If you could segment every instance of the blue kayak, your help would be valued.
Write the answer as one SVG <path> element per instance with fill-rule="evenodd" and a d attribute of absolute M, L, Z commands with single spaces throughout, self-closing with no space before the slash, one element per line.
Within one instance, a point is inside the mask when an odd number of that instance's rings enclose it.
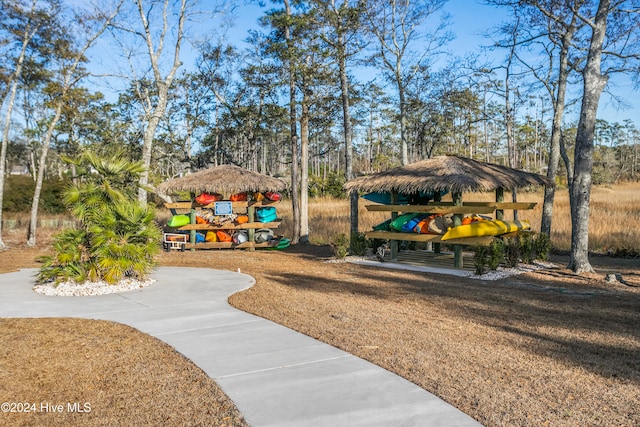
<path fill-rule="evenodd" d="M 417 194 L 412 195 L 402 194 L 398 194 L 398 200 L 397 204 L 403 205 L 414 204 L 425 204 L 429 201 L 434 201 L 434 192 L 420 192 Z M 372 202 L 387 205 L 391 204 L 391 193 L 377 192 L 366 194 L 360 197 Z M 440 198 L 449 192 L 448 191 L 444 190 L 440 192 Z"/>

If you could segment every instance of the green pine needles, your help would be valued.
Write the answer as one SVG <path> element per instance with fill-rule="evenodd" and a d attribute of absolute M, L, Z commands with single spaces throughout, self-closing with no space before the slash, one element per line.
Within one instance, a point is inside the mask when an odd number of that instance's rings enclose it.
<path fill-rule="evenodd" d="M 76 183 L 64 192 L 64 203 L 72 214 L 81 224 L 79 228 L 65 230 L 56 236 L 53 243 L 53 255 L 40 258 L 43 264 L 37 277 L 39 283 L 50 281 L 60 282 L 70 280 L 80 283 L 87 281 L 103 281 L 113 284 L 125 278 L 144 279 L 151 271 L 155 263 L 155 258 L 160 250 L 161 232 L 154 221 L 154 211 L 151 207 L 139 204 L 136 197 L 139 177 L 144 170 L 142 163 L 125 160 L 117 153 L 109 157 L 101 157 L 87 151 L 75 159 L 63 159 L 77 168 Z"/>

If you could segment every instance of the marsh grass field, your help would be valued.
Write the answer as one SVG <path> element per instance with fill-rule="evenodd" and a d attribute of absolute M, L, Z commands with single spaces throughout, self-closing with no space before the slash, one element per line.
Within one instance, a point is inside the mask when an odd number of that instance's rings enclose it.
<path fill-rule="evenodd" d="M 640 182 L 592 188 L 590 226 L 590 250 L 596 253 L 619 252 L 640 255 Z M 349 208 L 347 199 L 313 199 L 310 203 L 310 239 L 312 244 L 326 244 L 331 242 L 337 234 L 349 232 Z M 551 241 L 555 249 L 565 251 L 570 249 L 571 235 L 571 216 L 567 188 L 557 190 L 554 206 Z M 531 211 L 519 211 L 519 218 L 529 220 L 534 231 L 539 231 L 542 209 L 543 191 L 518 192 L 518 201 L 539 203 Z M 359 230 L 365 231 L 388 218 L 388 213 L 367 211 L 365 207 L 366 201 L 360 198 L 359 207 Z M 464 201 L 495 201 L 493 193 L 463 194 Z M 284 202 L 278 208 L 284 218 L 290 218 L 290 205 Z M 291 222 L 286 221 L 278 231 L 290 236 Z M 505 200 L 511 201 L 511 193 L 505 193 Z M 510 213 L 504 213 L 509 220 Z"/>
<path fill-rule="evenodd" d="M 589 229 L 589 241 L 590 251 L 601 254 L 640 255 L 640 183 L 624 183 L 610 186 L 593 186 L 591 196 L 591 211 Z M 349 207 L 347 199 L 329 198 L 310 199 L 309 205 L 310 243 L 318 245 L 329 244 L 340 234 L 347 234 L 349 230 Z M 570 250 L 571 232 L 571 216 L 567 188 L 560 188 L 556 192 L 553 214 L 552 233 L 551 240 L 554 249 L 561 251 Z M 73 226 L 74 222 L 66 215 L 41 215 L 39 221 L 38 240 L 45 245 L 51 240 L 51 236 L 61 228 Z M 10 241 L 26 241 L 26 231 L 29 220 L 28 214 L 4 213 L 3 237 L 8 234 Z M 541 217 L 543 194 L 542 190 L 518 193 L 518 201 L 538 203 L 533 210 L 519 212 L 519 219 L 529 220 L 534 231 L 539 231 Z M 368 202 L 360 198 L 359 205 L 359 231 L 365 231 L 388 218 L 388 214 L 383 212 L 368 212 L 365 207 Z M 291 236 L 291 204 L 286 200 L 278 206 L 278 215 L 285 220 L 277 232 L 286 236 Z M 462 195 L 465 201 L 494 201 L 494 193 L 470 193 Z M 167 209 L 158 208 L 157 219 L 162 224 L 166 224 L 171 215 Z M 508 191 L 505 195 L 505 200 L 510 201 L 511 195 Z M 506 218 L 510 219 L 510 213 L 506 213 Z"/>

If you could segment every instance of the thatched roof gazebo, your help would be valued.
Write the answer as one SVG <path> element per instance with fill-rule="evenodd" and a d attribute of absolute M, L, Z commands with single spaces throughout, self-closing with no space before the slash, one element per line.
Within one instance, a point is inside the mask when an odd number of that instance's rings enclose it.
<path fill-rule="evenodd" d="M 410 212 L 453 213 L 454 226 L 460 225 L 463 213 L 487 213 L 495 211 L 496 219 L 503 220 L 503 210 L 532 209 L 535 203 L 503 203 L 505 189 L 515 190 L 523 187 L 552 185 L 551 181 L 541 175 L 522 171 L 507 167 L 456 156 L 440 156 L 378 173 L 362 176 L 348 181 L 343 187 L 348 191 L 360 191 L 372 193 L 391 193 L 391 205 L 381 206 L 366 206 L 369 211 L 390 211 L 393 219 L 401 212 Z M 399 206 L 399 195 L 416 195 L 420 193 L 431 193 L 435 201 L 427 206 Z M 462 192 L 495 191 L 495 203 L 478 202 L 462 203 Z M 454 245 L 454 265 L 458 268 L 462 268 L 462 254 L 460 245 Z M 398 239 L 403 240 L 404 236 L 391 236 L 392 259 L 397 259 Z M 441 192 L 451 192 L 452 203 L 439 203 Z M 409 240 L 426 241 L 426 237 L 420 236 Z M 374 231 L 367 234 L 379 236 L 380 232 Z"/>
<path fill-rule="evenodd" d="M 507 167 L 455 156 L 438 156 L 433 158 L 378 173 L 362 176 L 348 181 L 343 187 L 349 191 L 357 191 L 412 194 L 422 191 L 427 192 L 436 192 L 445 190 L 454 193 L 491 191 L 503 188 L 511 189 L 531 186 L 550 185 L 550 181 L 545 176 L 526 172 Z"/>
<path fill-rule="evenodd" d="M 189 242 L 184 247 L 194 250 L 198 248 L 247 248 L 252 251 L 257 247 L 268 247 L 280 243 L 280 239 L 274 239 L 268 242 L 255 242 L 255 230 L 261 228 L 277 228 L 279 224 L 279 219 L 267 222 L 260 222 L 256 217 L 258 209 L 275 204 L 279 201 L 269 200 L 218 201 L 202 205 L 195 200 L 195 193 L 220 193 L 225 196 L 231 196 L 240 193 L 279 191 L 285 190 L 287 186 L 286 181 L 263 174 L 255 172 L 233 165 L 221 165 L 202 170 L 186 176 L 167 181 L 157 186 L 156 190 L 159 194 L 168 195 L 183 192 L 189 192 L 191 200 L 184 202 L 168 202 L 164 204 L 175 216 L 180 212 L 189 211 L 189 223 L 178 228 L 179 231 L 189 231 Z M 241 223 L 234 223 L 230 221 L 222 223 L 198 222 L 196 218 L 196 212 L 203 212 L 204 209 L 212 211 L 217 215 L 225 216 L 234 213 L 246 214 L 248 219 Z M 196 237 L 196 233 L 204 234 L 215 233 L 221 230 L 245 231 L 248 235 L 243 242 L 220 241 L 216 239 L 198 242 Z"/>
<path fill-rule="evenodd" d="M 167 181 L 159 185 L 157 189 L 160 193 L 169 194 L 185 191 L 196 193 L 203 192 L 214 192 L 232 194 L 244 192 L 252 192 L 281 191 L 287 188 L 287 183 L 283 180 L 249 170 L 233 165 L 222 165 L 205 169 L 186 176 Z"/>

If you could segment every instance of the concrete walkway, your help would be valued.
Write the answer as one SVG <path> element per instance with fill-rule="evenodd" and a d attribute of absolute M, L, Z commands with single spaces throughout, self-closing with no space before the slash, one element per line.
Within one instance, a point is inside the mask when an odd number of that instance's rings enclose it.
<path fill-rule="evenodd" d="M 215 380 L 235 403 L 251 426 L 479 426 L 475 420 L 410 382 L 386 370 L 331 346 L 259 317 L 235 309 L 227 304 L 227 296 L 253 285 L 255 279 L 245 274 L 207 269 L 161 267 L 154 274 L 157 283 L 147 288 L 124 293 L 90 297 L 54 297 L 37 294 L 31 290 L 35 269 L 0 275 L 0 317 L 74 317 L 109 320 L 127 324 L 164 341 L 191 360 Z"/>

